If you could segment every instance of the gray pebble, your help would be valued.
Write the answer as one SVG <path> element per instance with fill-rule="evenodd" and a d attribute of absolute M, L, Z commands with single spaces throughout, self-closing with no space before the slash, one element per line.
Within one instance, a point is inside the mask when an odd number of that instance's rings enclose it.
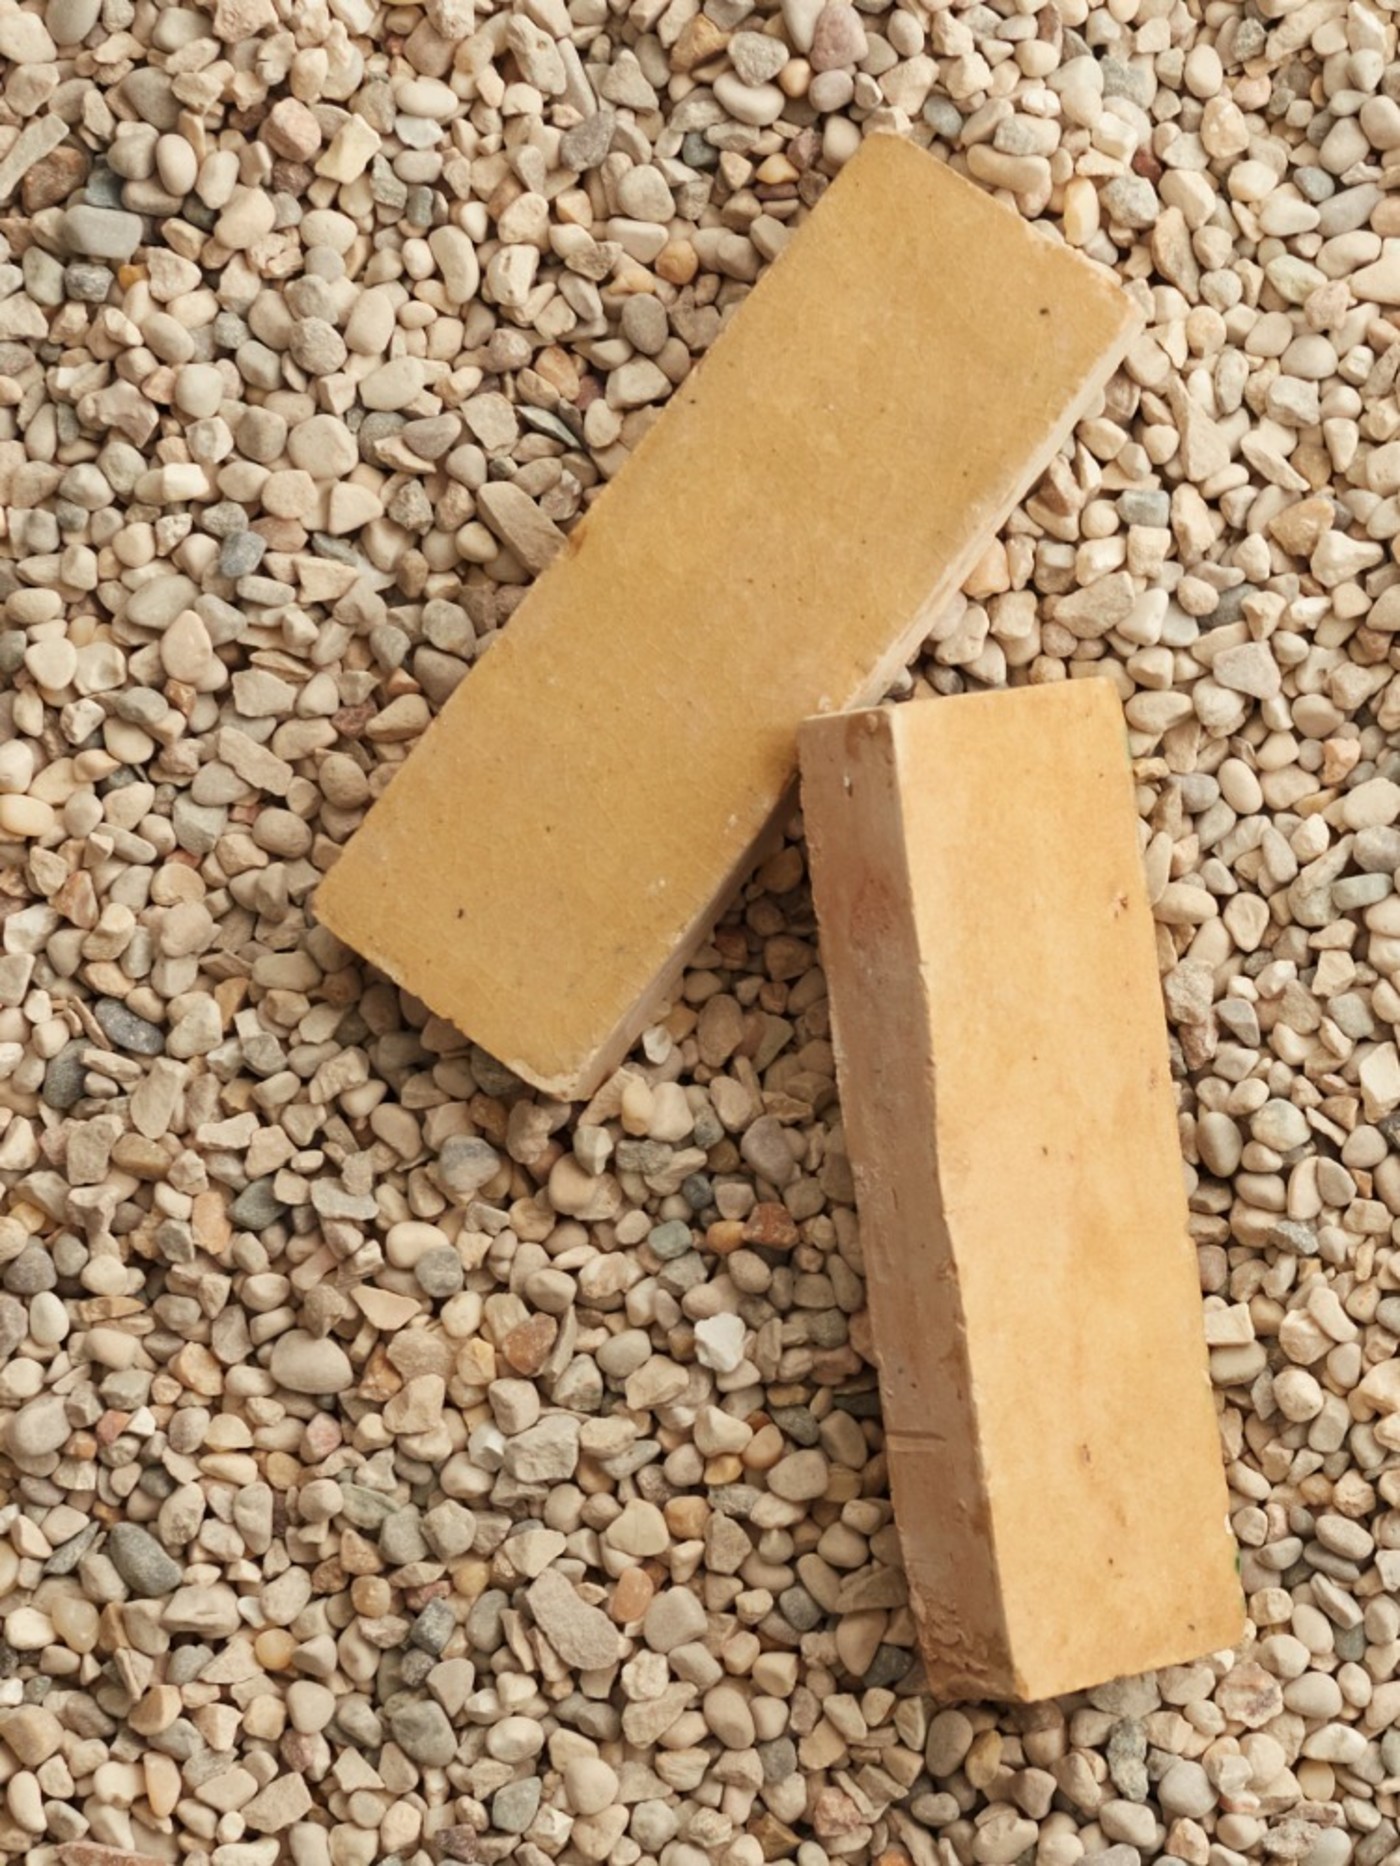
<path fill-rule="evenodd" d="M 386 1518 L 395 1513 L 394 1501 L 382 1492 L 364 1486 L 346 1482 L 342 1486 L 343 1493 L 342 1512 L 349 1523 L 356 1528 L 378 1531 Z"/>
<path fill-rule="evenodd" d="M 236 530 L 224 540 L 219 555 L 219 574 L 235 581 L 257 570 L 266 552 L 266 541 L 261 534 L 250 529 Z"/>
<path fill-rule="evenodd" d="M 962 116 L 957 107 L 948 97 L 935 95 L 926 101 L 922 113 L 924 121 L 934 130 L 935 135 L 947 141 L 955 141 L 961 133 Z"/>
<path fill-rule="evenodd" d="M 65 211 L 62 224 L 63 238 L 71 252 L 101 259 L 127 260 L 132 256 L 144 237 L 144 224 L 139 216 L 110 208 L 80 204 Z"/>
<path fill-rule="evenodd" d="M 489 1655 L 498 1650 L 504 1638 L 503 1614 L 509 1603 L 506 1595 L 500 1589 L 489 1589 L 479 1596 L 469 1612 L 466 1623 L 466 1632 L 469 1645 L 474 1652 Z"/>
<path fill-rule="evenodd" d="M 681 1195 L 693 1211 L 700 1212 L 712 1205 L 714 1196 L 713 1180 L 707 1174 L 697 1173 L 687 1176 L 680 1187 Z"/>
<path fill-rule="evenodd" d="M 101 11 L 101 0 L 49 0 L 44 12 L 45 25 L 58 46 L 74 46 L 84 40 L 97 21 Z"/>
<path fill-rule="evenodd" d="M 519 1077 L 505 1065 L 474 1043 L 469 1052 L 471 1072 L 483 1093 L 499 1099 L 519 1093 L 525 1086 Z"/>
<path fill-rule="evenodd" d="M 704 1106 L 696 1113 L 693 1137 L 693 1145 L 707 1152 L 724 1138 L 724 1128 L 718 1116 L 710 1106 Z"/>
<path fill-rule="evenodd" d="M 1312 1222 L 1281 1218 L 1270 1229 L 1266 1241 L 1280 1249 L 1302 1257 L 1316 1256 L 1320 1250 L 1316 1226 Z"/>
<path fill-rule="evenodd" d="M 426 1251 L 414 1266 L 414 1277 L 422 1291 L 431 1298 L 440 1299 L 451 1297 L 462 1289 L 465 1279 L 464 1267 L 456 1251 L 448 1244 Z"/>
<path fill-rule="evenodd" d="M 1148 1794 L 1148 1777 L 1145 1759 L 1147 1746 L 1145 1728 L 1139 1720 L 1123 1719 L 1114 1725 L 1107 1744 L 1106 1757 L 1111 1778 L 1123 1797 L 1134 1802 L 1145 1802 Z"/>
<path fill-rule="evenodd" d="M 4 1268 L 3 1287 L 14 1296 L 30 1296 L 52 1290 L 57 1282 L 57 1275 L 51 1257 L 40 1244 L 32 1242 Z"/>
<path fill-rule="evenodd" d="M 786 1780 L 796 1772 L 798 1761 L 796 1747 L 791 1738 L 784 1736 L 768 1742 L 758 1744 L 756 1750 L 763 1773 L 764 1782 L 770 1784 Z"/>
<path fill-rule="evenodd" d="M 820 1442 L 820 1426 L 808 1407 L 774 1407 L 771 1414 L 774 1422 L 784 1434 L 800 1447 L 811 1447 Z"/>
<path fill-rule="evenodd" d="M 381 156 L 375 156 L 370 171 L 370 193 L 375 202 L 398 213 L 403 212 L 408 196 L 408 186 L 394 172 L 390 164 Z"/>
<path fill-rule="evenodd" d="M 783 1617 L 796 1632 L 803 1633 L 814 1630 L 821 1621 L 822 1609 L 804 1587 L 794 1586 L 785 1590 L 778 1596 L 777 1605 Z"/>
<path fill-rule="evenodd" d="M 135 1524 L 123 1523 L 114 1526 L 109 1532 L 105 1547 L 107 1555 L 133 1595 L 139 1598 L 155 1598 L 169 1595 L 180 1585 L 182 1568 L 145 1529 Z"/>
<path fill-rule="evenodd" d="M 399 1673 L 399 1681 L 402 1688 L 418 1687 L 424 1685 L 436 1662 L 434 1655 L 417 1648 L 411 1648 L 396 1656 Z"/>
<path fill-rule="evenodd" d="M 1307 201 L 1314 205 L 1318 205 L 1332 196 L 1336 187 L 1335 180 L 1329 172 L 1319 166 L 1299 164 L 1289 178 Z M 1237 56 L 1242 30 L 1235 40 Z M 1246 25 L 1258 23 L 1245 20 L 1241 22 L 1241 30 Z"/>
<path fill-rule="evenodd" d="M 689 1226 L 683 1220 L 673 1219 L 653 1228 L 646 1239 L 650 1248 L 662 1261 L 674 1260 L 688 1253 L 692 1247 L 692 1234 Z"/>
<path fill-rule="evenodd" d="M 442 1653 L 455 1630 L 456 1620 L 451 1605 L 446 1599 L 436 1598 L 425 1605 L 415 1618 L 409 1633 L 410 1642 L 422 1651 L 436 1656 Z"/>
<path fill-rule="evenodd" d="M 540 1779 L 532 1776 L 508 1783 L 497 1791 L 491 1802 L 491 1825 L 500 1832 L 522 1834 L 530 1825 L 539 1810 L 543 1784 Z"/>
<path fill-rule="evenodd" d="M 204 509 L 200 517 L 201 528 L 211 535 L 222 540 L 238 532 L 247 530 L 248 516 L 245 508 L 233 500 L 220 500 Z"/>
<path fill-rule="evenodd" d="M 76 261 L 65 268 L 63 274 L 63 286 L 66 296 L 79 302 L 100 304 L 105 302 L 112 288 L 114 276 L 109 267 L 96 262 Z"/>
<path fill-rule="evenodd" d="M 1170 517 L 1170 496 L 1165 490 L 1157 489 L 1140 488 L 1124 490 L 1117 499 L 1118 514 L 1126 524 L 1162 528 L 1168 525 Z"/>
<path fill-rule="evenodd" d="M 456 1757 L 457 1739 L 443 1709 L 435 1701 L 423 1699 L 412 1701 L 392 1710 L 388 1718 L 389 1731 L 394 1741 L 412 1761 L 424 1767 L 443 1768 Z"/>
<path fill-rule="evenodd" d="M 792 55 L 784 39 L 767 34 L 750 31 L 740 31 L 735 34 L 727 49 L 734 69 L 744 83 L 753 85 L 770 81 L 782 70 Z"/>
<path fill-rule="evenodd" d="M 757 1507 L 762 1493 L 753 1486 L 736 1483 L 717 1487 L 710 1492 L 709 1498 L 712 1509 L 719 1513 L 745 1520 L 750 1518 Z"/>
<path fill-rule="evenodd" d="M 177 128 L 182 105 L 174 90 L 172 78 L 155 65 L 138 65 L 117 88 L 133 116 L 163 132 L 173 131 Z"/>
<path fill-rule="evenodd" d="M 1159 198 L 1151 183 L 1144 177 L 1132 173 L 1111 178 L 1101 191 L 1101 201 L 1107 219 L 1114 224 L 1134 230 L 1146 229 L 1154 225 L 1161 210 Z"/>
<path fill-rule="evenodd" d="M 408 224 L 417 229 L 427 229 L 432 223 L 437 205 L 437 195 L 424 184 L 408 189 L 405 200 L 403 216 Z"/>
<path fill-rule="evenodd" d="M 438 1177 L 445 1191 L 454 1198 L 464 1202 L 473 1198 L 486 1183 L 494 1177 L 500 1166 L 500 1156 L 488 1142 L 478 1137 L 453 1135 L 443 1143 L 438 1160 Z"/>
<path fill-rule="evenodd" d="M 102 1532 L 100 1523 L 95 1521 L 89 1523 L 75 1535 L 59 1545 L 44 1563 L 44 1574 L 48 1577 L 61 1577 L 73 1572 Z"/>
<path fill-rule="evenodd" d="M 914 1663 L 914 1653 L 909 1649 L 881 1643 L 877 1650 L 875 1656 L 862 1679 L 862 1684 L 869 1689 L 892 1688 L 904 1679 Z"/>
<path fill-rule="evenodd" d="M 202 1644 L 174 1647 L 169 1656 L 167 1671 L 168 1682 L 181 1686 L 192 1682 L 200 1676 L 205 1668 L 213 1659 L 213 1650 Z"/>
<path fill-rule="evenodd" d="M 674 1151 L 669 1143 L 652 1140 L 623 1138 L 617 1143 L 615 1157 L 617 1167 L 621 1170 L 639 1173 L 645 1176 L 664 1173 L 669 1167 Z"/>
<path fill-rule="evenodd" d="M 1143 69 L 1126 59 L 1110 57 L 1098 60 L 1103 79 L 1104 97 L 1119 96 L 1128 98 L 1144 109 L 1150 105 L 1155 84 L 1151 71 Z"/>
<path fill-rule="evenodd" d="M 230 1222 L 238 1229 L 257 1232 L 278 1221 L 285 1214 L 286 1206 L 275 1196 L 272 1179 L 260 1179 L 252 1182 L 240 1192 L 229 1209 Z"/>
<path fill-rule="evenodd" d="M 422 1531 L 420 1513 L 415 1507 L 409 1507 L 395 1511 L 384 1519 L 379 1535 L 379 1549 L 383 1558 L 393 1566 L 403 1566 L 427 1560 L 428 1547 Z"/>
<path fill-rule="evenodd" d="M 85 205 L 109 210 L 120 211 L 124 205 L 123 195 L 126 184 L 123 178 L 114 172 L 104 163 L 97 163 L 91 170 L 82 189 L 82 201 L 75 205 Z M 108 253 L 103 249 L 95 249 L 104 257 L 121 257 L 121 255 Z"/>
<path fill-rule="evenodd" d="M 40 1093 L 45 1105 L 59 1111 L 69 1111 L 82 1097 L 86 1069 L 81 1057 L 92 1046 L 86 1039 L 78 1039 L 64 1046 L 46 1065 Z"/>
<path fill-rule="evenodd" d="M 615 113 L 606 105 L 564 133 L 560 140 L 559 157 L 561 166 L 581 173 L 598 167 L 608 153 L 614 133 Z"/>
<path fill-rule="evenodd" d="M 132 1012 L 117 999 L 99 997 L 92 1006 L 94 1017 L 104 1033 L 117 1048 L 139 1055 L 154 1056 L 163 1054 L 165 1047 L 165 1035 L 158 1026 Z"/>

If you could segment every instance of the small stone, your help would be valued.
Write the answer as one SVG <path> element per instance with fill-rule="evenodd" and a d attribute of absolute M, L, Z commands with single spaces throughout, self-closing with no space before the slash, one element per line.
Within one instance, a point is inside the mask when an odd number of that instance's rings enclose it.
<path fill-rule="evenodd" d="M 144 237 L 144 226 L 139 216 L 126 212 L 80 204 L 67 210 L 63 218 L 63 236 L 69 251 L 92 258 L 124 261 L 131 258 Z"/>
<path fill-rule="evenodd" d="M 291 1330 L 275 1339 L 268 1369 L 277 1385 L 292 1393 L 315 1395 L 339 1394 L 350 1386 L 353 1376 L 350 1360 L 342 1347 L 330 1338 L 318 1338 L 300 1330 Z"/>
<path fill-rule="evenodd" d="M 62 1724 L 51 1712 L 36 1704 L 27 1704 L 0 1715 L 0 1738 L 25 1768 L 35 1769 L 58 1751 L 62 1744 L 64 1733 Z"/>
<path fill-rule="evenodd" d="M 42 1459 L 60 1450 L 67 1442 L 73 1430 L 64 1401 L 56 1395 L 46 1395 L 29 1401 L 10 1417 L 6 1433 L 6 1444 L 12 1456 L 19 1460 L 30 1462 Z"/>
<path fill-rule="evenodd" d="M 491 1803 L 491 1824 L 497 1831 L 522 1835 L 534 1820 L 539 1809 L 543 1785 L 538 1777 L 530 1776 L 506 1784 L 496 1792 Z"/>
<path fill-rule="evenodd" d="M 1112 178 L 1102 189 L 1100 197 L 1104 212 L 1110 223 L 1135 230 L 1143 230 L 1153 226 L 1161 210 L 1160 200 L 1154 187 L 1145 177 L 1133 173 Z"/>
<path fill-rule="evenodd" d="M 477 508 L 483 520 L 531 573 L 537 574 L 545 569 L 565 543 L 564 534 L 521 489 L 509 481 L 489 481 L 476 492 Z"/>
<path fill-rule="evenodd" d="M 445 1191 L 459 1203 L 465 1204 L 471 1201 L 500 1169 L 501 1157 L 489 1143 L 477 1137 L 453 1135 L 442 1144 L 437 1164 L 437 1173 Z"/>
<path fill-rule="evenodd" d="M 197 686 L 208 672 L 214 654 L 208 631 L 201 617 L 193 610 L 186 610 L 176 617 L 160 638 L 160 653 L 163 666 L 170 677 Z"/>
<path fill-rule="evenodd" d="M 563 133 L 559 147 L 559 157 L 562 167 L 582 173 L 597 168 L 609 152 L 615 130 L 615 111 L 603 106 Z"/>
<path fill-rule="evenodd" d="M 526 1598 L 535 1621 L 559 1657 L 567 1664 L 585 1671 L 601 1670 L 617 1662 L 619 1654 L 618 1630 L 601 1610 L 584 1602 L 563 1575 L 552 1569 L 541 1575 L 527 1591 Z"/>
<path fill-rule="evenodd" d="M 1164 1816 L 1173 1819 L 1204 1820 L 1216 1805 L 1217 1793 L 1206 1771 L 1197 1761 L 1178 1760 L 1167 1770 L 1158 1783 L 1157 1793 Z"/>
<path fill-rule="evenodd" d="M 1214 1694 L 1215 1704 L 1226 1718 L 1249 1729 L 1259 1729 L 1283 1711 L 1282 1691 L 1278 1681 L 1255 1661 L 1244 1661 L 1234 1667 L 1219 1683 Z"/>
<path fill-rule="evenodd" d="M 242 1231 L 262 1232 L 284 1215 L 286 1207 L 277 1197 L 271 1179 L 260 1179 L 252 1182 L 239 1193 L 229 1208 L 228 1215 L 230 1224 Z"/>
<path fill-rule="evenodd" d="M 697 1355 L 702 1364 L 720 1373 L 733 1373 L 743 1362 L 746 1331 L 744 1321 L 738 1315 L 722 1314 L 702 1319 L 697 1323 L 695 1331 Z"/>
<path fill-rule="evenodd" d="M 1279 669 L 1266 643 L 1254 642 L 1224 650 L 1216 656 L 1211 669 L 1213 676 L 1222 686 L 1261 699 L 1271 698 L 1281 691 L 1281 677 Z"/>
<path fill-rule="evenodd" d="M 450 303 L 467 306 L 475 296 L 480 283 L 480 267 L 471 238 L 460 228 L 450 224 L 435 229 L 428 235 L 428 244 L 438 266 L 444 289 Z"/>
<path fill-rule="evenodd" d="M 424 1767 L 444 1769 L 456 1756 L 457 1740 L 451 1724 L 441 1706 L 425 1698 L 397 1708 L 388 1717 L 389 1729 L 394 1741 L 412 1761 Z"/>
<path fill-rule="evenodd" d="M 830 0 L 817 16 L 808 57 L 813 71 L 823 72 L 841 69 L 858 64 L 868 53 L 868 40 L 860 15 L 846 0 Z"/>
<path fill-rule="evenodd" d="M 452 1246 L 441 1246 L 428 1251 L 414 1264 L 414 1277 L 425 1294 L 435 1299 L 446 1299 L 464 1288 L 465 1275 L 463 1264 Z"/>
<path fill-rule="evenodd" d="M 762 1177 L 781 1190 L 797 1176 L 797 1165 L 786 1138 L 786 1131 L 774 1115 L 763 1115 L 751 1125 L 743 1135 L 740 1150 L 745 1161 Z"/>
<path fill-rule="evenodd" d="M 133 1596 L 144 1599 L 168 1596 L 180 1585 L 182 1569 L 149 1533 L 137 1524 L 115 1524 L 106 1537 L 105 1552 Z"/>
<path fill-rule="evenodd" d="M 55 58 L 57 49 L 53 38 L 39 14 L 13 5 L 0 6 L 0 57 L 19 65 L 46 65 Z"/>
<path fill-rule="evenodd" d="M 619 1779 L 612 1767 L 599 1757 L 577 1757 L 566 1762 L 562 1771 L 564 1792 L 570 1811 L 579 1816 L 599 1814 L 615 1803 L 619 1790 Z"/>
<path fill-rule="evenodd" d="M 780 1461 L 768 1472 L 768 1486 L 773 1493 L 790 1502 L 810 1501 L 825 1495 L 830 1478 L 826 1457 L 820 1450 L 796 1451 Z"/>
<path fill-rule="evenodd" d="M 40 1095 L 47 1106 L 59 1111 L 69 1110 L 83 1097 L 87 1066 L 84 1059 L 90 1046 L 86 1040 L 80 1039 L 66 1045 L 53 1056 L 46 1065 Z"/>
<path fill-rule="evenodd" d="M 310 1791 L 300 1774 L 285 1772 L 278 1775 L 240 1810 L 241 1819 L 254 1833 L 273 1834 L 282 1832 L 300 1820 L 313 1805 Z"/>
<path fill-rule="evenodd" d="M 93 1014 L 104 1033 L 117 1048 L 142 1056 L 159 1056 L 165 1051 L 165 1038 L 158 1026 L 131 1012 L 118 999 L 98 998 L 92 1004 Z"/>
<path fill-rule="evenodd" d="M 657 1653 L 668 1653 L 678 1646 L 703 1638 L 708 1622 L 703 1604 L 689 1589 L 677 1586 L 664 1589 L 656 1595 L 644 1616 L 643 1636 L 649 1648 Z"/>
<path fill-rule="evenodd" d="M 746 85 L 764 84 L 775 78 L 792 56 L 783 39 L 773 35 L 752 31 L 739 31 L 728 41 L 728 53 L 735 72 Z M 860 37 L 865 44 L 863 29 Z"/>

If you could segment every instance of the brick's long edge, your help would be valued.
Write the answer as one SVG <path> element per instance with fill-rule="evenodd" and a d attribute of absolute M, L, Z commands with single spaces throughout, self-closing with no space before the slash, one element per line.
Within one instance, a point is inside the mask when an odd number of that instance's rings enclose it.
<path fill-rule="evenodd" d="M 556 1093 L 581 1094 L 627 1046 L 735 881 L 792 775 L 797 720 L 879 695 L 1112 367 L 1137 318 L 1113 283 L 920 150 L 883 135 L 868 140 L 734 318 L 389 786 L 322 885 L 317 909 L 340 936 L 528 1079 Z M 987 420 L 985 391 L 1011 380 L 1017 391 Z M 993 278 L 1001 314 L 985 315 Z"/>
<path fill-rule="evenodd" d="M 943 1700 L 1021 1696 L 1000 1601 L 994 1523 L 988 1509 L 967 1336 L 949 1235 L 943 1225 L 934 1132 L 936 1124 L 935 1062 L 924 1017 L 899 795 L 898 709 L 879 708 L 805 723 L 799 735 L 804 822 L 823 959 L 831 988 L 832 1031 L 848 1148 L 855 1176 L 866 1287 L 880 1382 L 886 1451 L 910 1594 L 930 1689 Z M 899 1146 L 904 1171 L 887 1170 L 888 1148 Z"/>

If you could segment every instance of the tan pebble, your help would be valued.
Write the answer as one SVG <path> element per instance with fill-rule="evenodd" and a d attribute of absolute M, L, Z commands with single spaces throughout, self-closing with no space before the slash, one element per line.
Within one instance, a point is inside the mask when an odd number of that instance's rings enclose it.
<path fill-rule="evenodd" d="M 55 812 L 52 805 L 38 798 L 0 793 L 0 831 L 10 836 L 28 839 L 43 838 L 54 826 Z"/>
<path fill-rule="evenodd" d="M 654 1595 L 654 1584 L 646 1570 L 639 1566 L 628 1569 L 617 1581 L 608 1609 L 610 1616 L 617 1624 L 624 1626 L 637 1622 L 643 1617 Z"/>

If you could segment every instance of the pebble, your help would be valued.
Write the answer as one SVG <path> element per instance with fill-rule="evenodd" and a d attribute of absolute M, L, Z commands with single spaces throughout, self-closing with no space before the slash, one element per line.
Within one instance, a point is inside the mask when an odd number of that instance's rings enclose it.
<path fill-rule="evenodd" d="M 619 1655 L 617 1631 L 604 1613 L 586 1604 L 561 1574 L 549 1569 L 530 1585 L 526 1596 L 533 1618 L 562 1661 L 583 1671 L 601 1670 L 615 1663 Z"/>
<path fill-rule="evenodd" d="M 430 1700 L 423 1699 L 411 1702 L 392 1712 L 388 1721 L 393 1740 L 410 1760 L 425 1767 L 439 1769 L 451 1762 L 457 1750 L 457 1739 L 442 1706 Z"/>
<path fill-rule="evenodd" d="M 829 0 L 817 15 L 807 56 L 812 70 L 819 73 L 849 67 L 860 63 L 867 56 L 868 40 L 860 15 L 855 8 L 844 0 Z"/>
<path fill-rule="evenodd" d="M 439 1155 L 437 1169 L 445 1190 L 462 1204 L 470 1201 L 496 1174 L 500 1167 L 500 1155 L 485 1141 L 475 1137 L 454 1136 L 444 1143 Z"/>
<path fill-rule="evenodd" d="M 171 1594 L 180 1583 L 182 1576 L 180 1567 L 147 1531 L 134 1524 L 122 1523 L 113 1526 L 106 1539 L 105 1552 L 133 1596 L 142 1599 L 157 1598 Z"/>
<path fill-rule="evenodd" d="M 105 1036 L 119 1049 L 141 1056 L 158 1056 L 165 1048 L 165 1037 L 156 1025 L 134 1013 L 120 1001 L 99 997 L 93 1002 L 92 1013 Z"/>
<path fill-rule="evenodd" d="M 68 209 L 63 216 L 63 237 L 70 251 L 92 258 L 125 261 L 133 255 L 144 237 L 144 228 L 140 217 L 132 213 L 80 204 Z"/>
<path fill-rule="evenodd" d="M 352 1379 L 351 1363 L 343 1348 L 333 1340 L 316 1338 L 300 1330 L 292 1330 L 278 1338 L 273 1347 L 269 1368 L 273 1380 L 288 1392 L 302 1394 L 335 1394 L 349 1386 Z"/>
<path fill-rule="evenodd" d="M 5 1438 L 6 1447 L 14 1458 L 28 1462 L 42 1459 L 59 1450 L 68 1440 L 72 1431 L 66 1408 L 61 1398 L 54 1394 L 28 1401 L 9 1417 Z"/>

